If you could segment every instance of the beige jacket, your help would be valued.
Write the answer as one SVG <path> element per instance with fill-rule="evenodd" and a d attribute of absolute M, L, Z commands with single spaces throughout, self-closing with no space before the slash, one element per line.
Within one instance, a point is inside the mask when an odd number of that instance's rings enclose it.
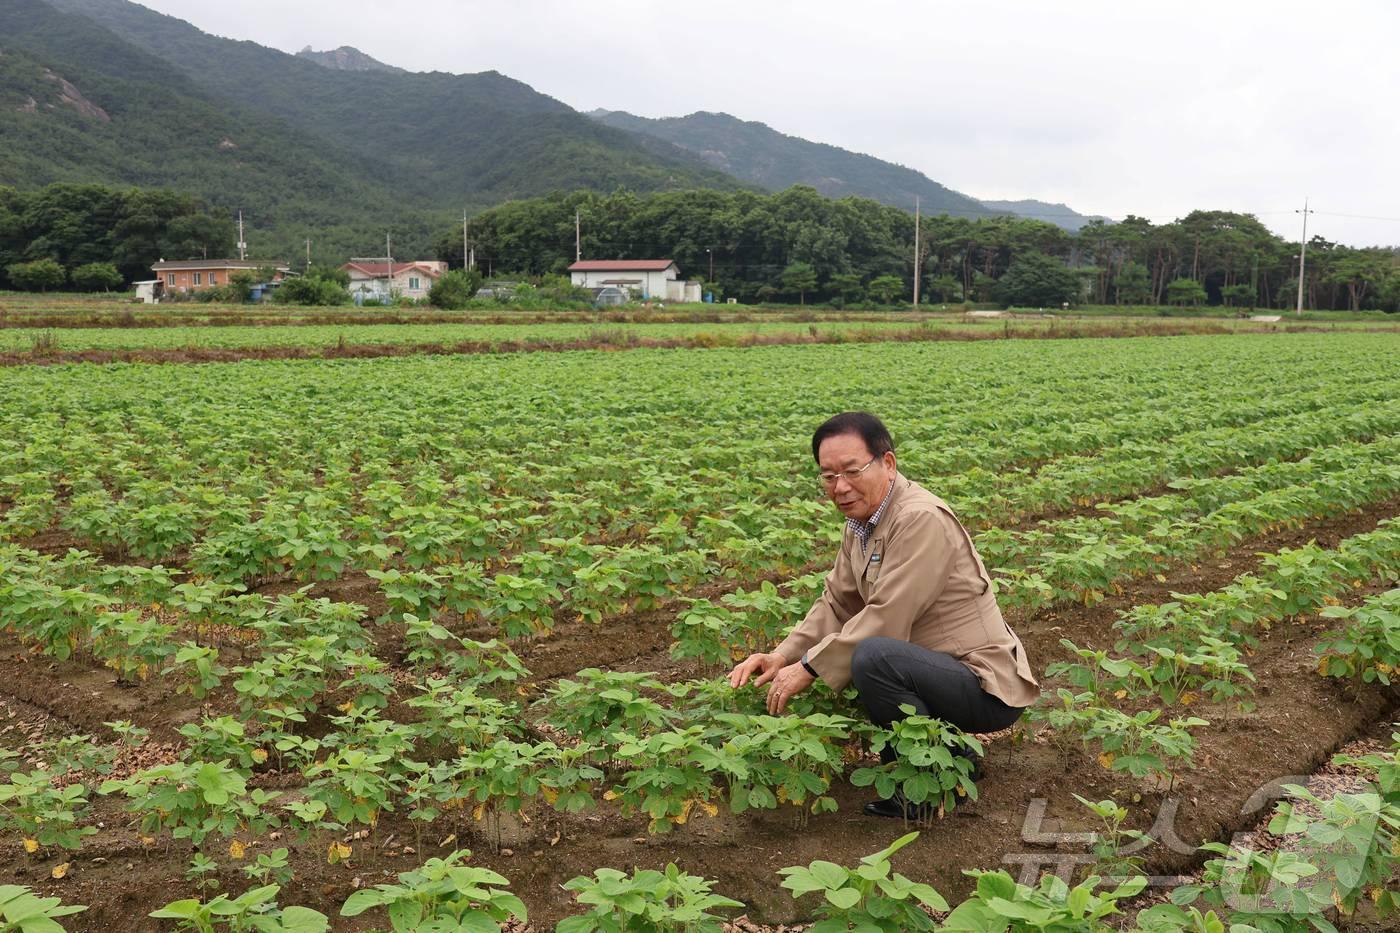
<path fill-rule="evenodd" d="M 823 592 L 799 626 L 775 650 L 791 664 L 807 653 L 809 663 L 833 690 L 843 690 L 851 681 L 851 659 L 856 645 L 865 637 L 882 636 L 904 640 L 952 656 L 968 666 L 978 677 L 984 690 L 1016 708 L 1033 704 L 1040 693 L 1019 639 L 1003 619 L 992 592 L 990 579 L 969 535 L 945 502 L 903 476 L 896 473 L 894 492 L 864 552 L 855 533 L 846 529 L 834 567 L 827 578 Z"/>

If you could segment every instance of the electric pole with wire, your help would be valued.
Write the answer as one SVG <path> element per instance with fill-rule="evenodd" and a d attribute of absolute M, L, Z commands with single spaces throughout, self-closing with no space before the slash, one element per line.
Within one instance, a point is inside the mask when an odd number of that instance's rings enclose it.
<path fill-rule="evenodd" d="M 913 294 L 913 310 L 917 311 L 919 306 L 920 288 L 920 267 L 921 263 L 920 248 L 920 199 L 916 195 L 916 201 L 914 247 L 914 271 Z"/>
<path fill-rule="evenodd" d="M 1307 240 L 1307 220 L 1308 214 L 1316 212 L 1308 209 L 1308 200 L 1305 196 L 1305 204 L 1303 210 L 1294 211 L 1303 215 L 1303 226 L 1301 247 L 1299 257 L 1299 275 L 1295 316 L 1301 317 L 1304 300 L 1304 274 Z"/>

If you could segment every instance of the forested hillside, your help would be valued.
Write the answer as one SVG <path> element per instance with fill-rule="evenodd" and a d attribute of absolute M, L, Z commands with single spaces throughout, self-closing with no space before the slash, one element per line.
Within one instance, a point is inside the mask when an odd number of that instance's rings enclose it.
<path fill-rule="evenodd" d="M 912 211 L 917 196 L 925 213 L 977 217 L 997 214 L 975 199 L 952 190 L 911 169 L 859 153 L 781 133 L 760 122 L 741 120 L 724 113 L 699 112 L 676 118 L 650 119 L 619 111 L 598 110 L 589 115 L 607 125 L 653 136 L 694 152 L 712 166 L 768 190 L 782 190 L 797 184 L 805 184 L 830 197 L 857 195 Z"/>
<path fill-rule="evenodd" d="M 429 248 L 431 231 L 464 209 L 476 210 L 507 199 L 575 188 L 651 190 L 687 186 L 733 188 L 739 183 L 676 147 L 662 147 L 597 123 L 499 73 L 457 75 L 335 70 L 270 48 L 209 36 L 187 23 L 121 0 L 11 0 L 0 6 L 0 67 L 6 77 L 0 127 L 7 145 L 0 183 L 29 188 L 60 180 L 174 187 L 228 210 L 244 209 L 254 234 L 249 241 L 286 256 L 302 253 L 304 239 L 312 238 L 314 257 L 330 260 L 380 250 L 386 231 L 408 252 Z M 53 104 L 48 72 L 68 82 L 109 119 Z"/>
<path fill-rule="evenodd" d="M 830 197 L 854 195 L 912 211 L 917 197 L 924 212 L 971 218 L 1010 215 L 1047 221 L 1074 233 L 1094 218 L 1079 213 L 1062 204 L 1052 204 L 1036 200 L 996 201 L 975 198 L 952 190 L 913 169 L 861 153 L 780 133 L 762 122 L 741 120 L 726 113 L 697 112 L 684 117 L 649 119 L 619 111 L 595 110 L 589 115 L 606 124 L 665 141 L 694 152 L 712 166 L 768 190 L 782 190 L 795 185 L 807 185 Z"/>
<path fill-rule="evenodd" d="M 609 190 L 620 185 L 642 190 L 701 184 L 733 188 L 733 181 L 677 147 L 661 155 L 626 133 L 601 126 L 558 101 L 500 73 L 460 74 L 337 70 L 251 42 L 236 42 L 207 34 L 188 23 L 123 0 L 50 0 L 55 6 L 84 15 L 165 60 L 214 93 L 260 112 L 283 118 L 329 144 L 356 151 L 373 160 L 380 179 L 400 197 L 479 204 L 580 186 Z"/>
<path fill-rule="evenodd" d="M 176 68 L 84 18 L 61 13 L 39 0 L 9 0 L 0 6 L 0 122 L 6 157 L 0 160 L 0 183 L 28 189 L 59 181 L 174 188 L 231 213 L 242 208 L 252 224 L 249 242 L 256 255 L 297 255 L 305 237 L 314 238 L 317 248 L 337 255 L 363 239 L 364 248 L 382 240 L 389 223 L 403 239 L 425 239 L 443 219 L 405 208 L 390 192 L 372 182 L 373 164 L 348 151 L 326 146 L 288 122 L 236 105 L 195 84 Z"/>

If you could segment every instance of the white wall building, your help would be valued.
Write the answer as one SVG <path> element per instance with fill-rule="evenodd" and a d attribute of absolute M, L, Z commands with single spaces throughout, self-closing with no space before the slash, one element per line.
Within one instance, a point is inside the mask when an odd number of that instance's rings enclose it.
<path fill-rule="evenodd" d="M 681 280 L 676 262 L 668 259 L 650 260 L 580 260 L 569 267 L 572 284 L 589 288 L 603 288 L 611 286 L 631 291 L 637 297 L 643 300 L 682 302 L 698 302 L 702 300 L 700 282 Z"/>
<path fill-rule="evenodd" d="M 436 279 L 447 271 L 447 263 L 442 261 L 394 262 L 391 269 L 388 262 L 382 259 L 353 259 L 342 267 L 350 276 L 349 291 L 357 302 L 369 299 L 388 301 L 398 297 L 417 299 L 426 297 Z"/>

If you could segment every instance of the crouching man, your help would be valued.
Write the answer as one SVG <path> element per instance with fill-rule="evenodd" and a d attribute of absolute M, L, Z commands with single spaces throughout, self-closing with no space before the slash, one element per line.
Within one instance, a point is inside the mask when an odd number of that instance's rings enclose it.
<path fill-rule="evenodd" d="M 877 417 L 865 412 L 847 412 L 831 418 L 817 429 L 811 442 L 824 491 L 846 519 L 840 550 L 822 593 L 800 625 L 772 653 L 751 655 L 732 670 L 729 683 L 736 689 L 749 681 L 768 686 L 767 705 L 771 714 L 782 714 L 789 700 L 820 677 L 835 692 L 853 683 L 871 720 L 882 727 L 904 716 L 899 706 L 911 705 L 918 714 L 940 718 L 967 732 L 984 733 L 1007 728 L 1040 696 L 1020 639 L 1003 619 L 992 592 L 990 579 L 968 533 L 944 501 L 898 473 L 891 435 Z M 898 797 L 866 804 L 866 814 L 896 817 L 915 816 L 911 805 Z"/>

